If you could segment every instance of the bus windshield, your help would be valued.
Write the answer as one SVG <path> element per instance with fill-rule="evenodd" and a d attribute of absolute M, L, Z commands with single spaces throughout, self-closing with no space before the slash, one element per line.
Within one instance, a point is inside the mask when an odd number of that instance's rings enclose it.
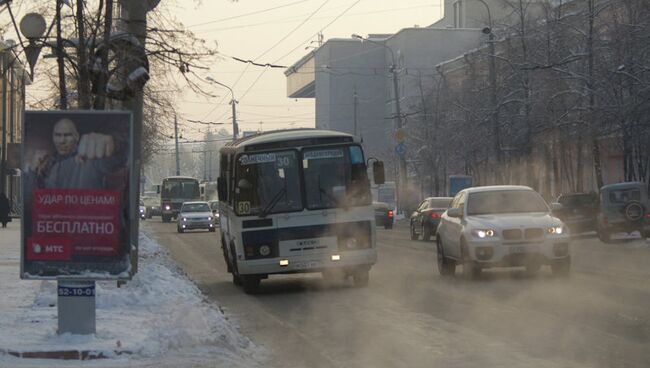
<path fill-rule="evenodd" d="M 359 146 L 348 146 L 344 147 L 305 149 L 303 153 L 303 159 L 302 163 L 304 176 L 307 209 L 315 209 L 367 205 L 371 204 L 371 198 L 363 153 Z"/>
<path fill-rule="evenodd" d="M 235 198 L 236 204 L 235 210 L 238 215 L 264 215 L 268 213 L 297 211 L 302 210 L 298 156 L 297 151 L 293 150 L 247 154 L 240 155 L 237 161 Z"/>
<path fill-rule="evenodd" d="M 199 185 L 198 180 L 194 179 L 167 179 L 163 181 L 161 193 L 161 197 L 165 198 L 184 199 L 194 199 L 199 197 Z"/>

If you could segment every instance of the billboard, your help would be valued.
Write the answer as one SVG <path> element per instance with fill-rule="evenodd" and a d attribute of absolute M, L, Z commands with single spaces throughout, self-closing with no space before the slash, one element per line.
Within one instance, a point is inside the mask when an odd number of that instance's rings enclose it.
<path fill-rule="evenodd" d="M 25 111 L 22 135 L 22 182 L 23 204 L 21 267 L 21 279 L 82 279 L 87 280 L 128 279 L 132 276 L 131 249 L 138 239 L 131 239 L 131 226 L 137 226 L 138 216 L 128 216 L 134 213 L 137 200 L 134 196 L 137 179 L 132 169 L 133 137 L 131 112 L 121 111 Z"/>

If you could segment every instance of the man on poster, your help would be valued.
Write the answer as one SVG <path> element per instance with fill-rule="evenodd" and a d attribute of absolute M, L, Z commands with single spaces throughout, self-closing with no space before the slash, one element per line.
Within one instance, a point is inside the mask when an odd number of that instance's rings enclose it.
<path fill-rule="evenodd" d="M 25 153 L 23 180 L 24 196 L 24 225 L 27 262 L 71 261 L 96 262 L 108 257 L 119 256 L 127 243 L 128 231 L 126 225 L 128 218 L 128 153 L 126 135 L 128 125 L 123 125 L 110 134 L 97 133 L 99 127 L 108 128 L 95 121 L 85 118 L 86 133 L 81 135 L 79 127 L 71 118 L 76 119 L 74 113 L 67 116 L 39 124 L 34 120 L 26 131 L 25 143 L 28 148 L 33 141 L 39 147 Z M 46 149 L 43 127 L 51 126 L 51 150 Z M 50 270 L 41 275 L 55 271 Z M 79 116 L 80 121 L 85 117 Z"/>

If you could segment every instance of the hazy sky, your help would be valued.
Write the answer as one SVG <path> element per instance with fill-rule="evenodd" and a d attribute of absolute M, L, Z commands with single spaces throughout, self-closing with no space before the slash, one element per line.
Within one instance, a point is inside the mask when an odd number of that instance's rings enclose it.
<path fill-rule="evenodd" d="M 234 2 L 227 0 L 203 0 L 199 5 L 189 2 L 178 3 L 175 13 L 181 21 L 199 36 L 210 42 L 217 41 L 219 51 L 227 55 L 263 63 L 270 63 L 290 66 L 308 52 L 304 47 L 315 46 L 318 32 L 322 30 L 325 39 L 349 36 L 354 33 L 365 35 L 369 33 L 393 33 L 404 27 L 427 26 L 441 18 L 442 10 L 439 0 L 408 0 L 402 1 L 380 0 L 241 0 Z M 295 127 L 314 127 L 314 99 L 290 99 L 286 97 L 286 80 L 283 69 L 267 69 L 237 62 L 227 57 L 212 66 L 210 72 L 199 73 L 202 77 L 209 76 L 233 88 L 238 103 L 237 114 L 241 130 L 268 130 Z M 187 94 L 179 101 L 183 119 L 230 123 L 231 117 L 229 90 L 215 86 L 213 92 L 221 97 L 208 99 Z M 181 129 L 185 137 L 195 136 L 205 131 L 206 126 L 183 121 Z M 231 125 L 222 125 L 230 131 Z"/>

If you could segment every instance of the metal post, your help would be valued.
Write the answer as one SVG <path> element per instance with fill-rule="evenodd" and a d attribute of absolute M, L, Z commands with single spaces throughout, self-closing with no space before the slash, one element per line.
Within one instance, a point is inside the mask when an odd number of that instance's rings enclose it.
<path fill-rule="evenodd" d="M 233 135 L 233 141 L 237 139 L 238 133 L 238 128 L 236 114 L 236 107 L 237 101 L 235 100 L 233 91 L 231 89 L 232 97 L 231 103 L 232 107 L 232 115 Z"/>
<path fill-rule="evenodd" d="M 0 192 L 5 193 L 6 187 L 6 169 L 7 131 L 7 71 L 8 67 L 7 56 L 7 52 L 1 52 L 2 78 L 2 134 L 0 164 Z"/>
<path fill-rule="evenodd" d="M 175 115 L 174 119 L 175 135 L 175 151 L 176 171 L 176 175 L 179 176 L 180 174 L 179 148 L 178 133 L 178 131 L 177 116 Z"/>
<path fill-rule="evenodd" d="M 407 188 L 407 182 L 406 161 L 403 154 L 399 156 L 398 175 L 398 196 L 397 200 L 398 204 L 398 210 L 403 211 L 405 210 L 405 204 L 406 200 L 405 195 Z M 393 54 L 391 49 L 391 55 L 393 58 L 393 65 L 391 66 L 391 70 L 393 78 L 394 98 L 395 98 L 396 114 L 397 130 L 400 130 L 403 126 L 400 104 L 400 100 L 398 87 L 397 72 Z"/>
<path fill-rule="evenodd" d="M 358 136 L 357 122 L 357 115 L 358 99 L 356 90 L 356 86 L 354 87 L 353 98 L 353 103 L 354 109 L 353 118 L 354 124 L 354 135 L 357 136 Z"/>

